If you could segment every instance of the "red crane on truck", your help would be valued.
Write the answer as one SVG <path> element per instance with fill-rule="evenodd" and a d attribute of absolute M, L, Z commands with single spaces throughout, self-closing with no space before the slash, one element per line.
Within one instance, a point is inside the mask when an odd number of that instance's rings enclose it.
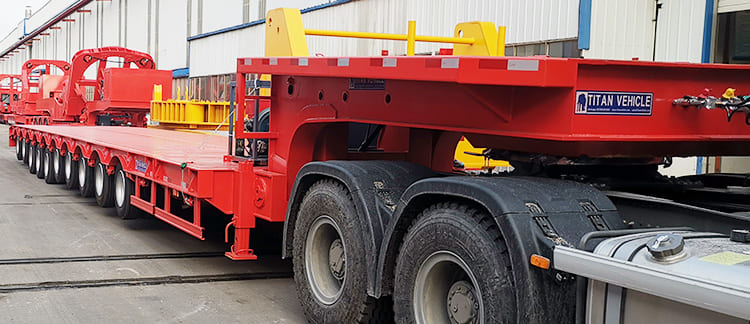
<path fill-rule="evenodd" d="M 121 218 L 134 218 L 142 211 L 204 240 L 203 210 L 209 206 L 233 217 L 226 230 L 233 243 L 226 255 L 235 260 L 256 260 L 250 236 L 258 223 L 283 223 L 282 256 L 293 259 L 295 280 L 302 307 L 311 321 L 325 323 L 380 322 L 395 318 L 400 323 L 551 323 L 640 321 L 645 314 L 728 323 L 750 319 L 747 251 L 750 234 L 748 175 L 714 174 L 667 179 L 656 170 L 673 156 L 708 155 L 750 155 L 749 98 L 720 92 L 731 87 L 750 91 L 749 66 L 526 57 L 499 57 L 467 55 L 503 43 L 487 23 L 459 24 L 454 37 L 429 40 L 454 43 L 454 56 L 327 57 L 263 57 L 238 59 L 234 137 L 227 143 L 222 137 L 145 128 L 20 125 L 10 128 L 10 145 L 16 146 L 19 160 L 37 154 L 45 167 L 38 169 L 49 183 L 62 182 L 105 207 L 114 206 Z M 454 146 L 462 136 L 485 148 L 486 157 L 510 161 L 514 171 L 492 176 L 471 176 L 453 171 Z M 268 12 L 266 40 L 300 46 L 306 35 L 367 36 L 362 34 L 303 29 L 299 11 L 281 9 Z M 256 75 L 272 75 L 269 95 L 260 96 Z M 409 35 L 380 35 L 410 42 L 422 40 L 411 28 Z M 272 106 L 264 115 L 258 112 L 260 100 L 270 100 Z M 251 108 L 253 128 L 247 132 L 243 120 Z"/>

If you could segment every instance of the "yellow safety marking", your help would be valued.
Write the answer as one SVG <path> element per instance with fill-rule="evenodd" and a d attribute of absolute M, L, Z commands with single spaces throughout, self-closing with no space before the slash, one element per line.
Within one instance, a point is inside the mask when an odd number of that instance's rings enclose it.
<path fill-rule="evenodd" d="M 737 253 L 733 252 L 726 251 L 722 252 L 700 258 L 699 260 L 713 263 L 725 265 L 733 265 L 741 263 L 750 261 L 750 255 Z"/>
<path fill-rule="evenodd" d="M 485 157 L 467 154 L 465 152 L 480 154 L 483 152 L 484 148 L 475 148 L 467 139 L 463 138 L 457 144 L 454 156 L 455 159 L 463 163 L 466 169 L 471 170 L 491 169 L 495 167 L 509 167 L 510 165 L 508 162 L 499 160 L 485 160 Z"/>

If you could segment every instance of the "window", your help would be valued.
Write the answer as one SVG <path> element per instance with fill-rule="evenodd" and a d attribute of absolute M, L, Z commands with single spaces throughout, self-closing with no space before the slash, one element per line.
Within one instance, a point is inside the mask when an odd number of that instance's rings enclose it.
<path fill-rule="evenodd" d="M 718 15 L 718 25 L 715 42 L 715 48 L 714 63 L 750 64 L 750 10 L 737 12 L 723 13 Z"/>
<path fill-rule="evenodd" d="M 222 75 L 205 76 L 190 78 L 189 85 L 190 91 L 189 93 L 190 99 L 217 101 L 230 101 L 230 96 L 231 82 L 235 82 L 235 74 L 226 74 Z"/>
<path fill-rule="evenodd" d="M 577 39 L 569 39 L 567 40 L 563 40 L 549 41 L 534 43 L 520 44 L 506 45 L 505 52 L 505 56 L 523 56 L 546 55 L 553 57 L 560 57 L 575 58 L 580 57 L 580 51 L 578 48 Z"/>

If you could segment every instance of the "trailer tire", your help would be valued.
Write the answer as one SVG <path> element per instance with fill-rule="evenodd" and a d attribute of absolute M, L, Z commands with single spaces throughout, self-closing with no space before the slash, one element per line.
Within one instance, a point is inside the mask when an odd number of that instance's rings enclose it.
<path fill-rule="evenodd" d="M 364 239 L 357 223 L 357 213 L 351 195 L 343 185 L 331 180 L 321 180 L 312 185 L 306 193 L 301 203 L 294 231 L 294 245 L 293 264 L 297 293 L 306 316 L 311 322 L 322 323 L 356 323 L 367 322 L 383 314 L 376 312 L 384 301 L 367 296 L 367 272 L 365 261 Z M 331 257 L 340 261 L 331 263 Z"/>
<path fill-rule="evenodd" d="M 140 209 L 131 205 L 130 201 L 131 195 L 135 195 L 135 183 L 128 178 L 124 170 L 118 165 L 115 172 L 113 181 L 114 189 L 114 204 L 117 214 L 120 218 L 125 220 L 138 218 L 140 215 Z"/>
<path fill-rule="evenodd" d="M 57 150 L 51 151 L 45 149 L 44 152 L 43 163 L 43 167 L 45 176 L 44 177 L 45 183 L 50 184 L 57 184 L 56 178 L 56 174 L 54 166 L 54 154 L 56 154 Z"/>
<path fill-rule="evenodd" d="M 17 138 L 16 141 L 16 154 L 17 160 L 23 160 L 23 147 L 24 143 L 22 138 Z"/>
<path fill-rule="evenodd" d="M 440 203 L 428 208 L 419 215 L 406 234 L 396 263 L 394 287 L 394 304 L 395 318 L 402 323 L 515 323 L 515 294 L 508 251 L 498 228 L 490 216 L 467 206 L 455 203 Z"/>
<path fill-rule="evenodd" d="M 45 159 L 48 155 L 44 152 L 47 152 L 46 148 L 40 145 L 37 148 L 35 162 L 36 170 L 36 174 L 37 178 L 42 179 L 44 179 L 46 171 L 44 166 Z"/>
<path fill-rule="evenodd" d="M 64 168 L 66 163 L 65 159 L 61 154 L 60 149 L 55 149 L 52 154 L 53 159 L 51 160 L 52 164 L 54 170 L 53 171 L 55 183 L 65 183 L 66 178 L 65 177 L 65 170 Z"/>
<path fill-rule="evenodd" d="M 106 170 L 107 166 L 101 163 L 102 162 L 97 162 L 95 166 L 94 175 L 94 195 L 96 199 L 98 205 L 102 207 L 112 207 L 114 203 L 113 176 L 109 175 Z"/>
<path fill-rule="evenodd" d="M 30 162 L 29 151 L 30 153 L 30 142 L 23 139 L 23 149 L 22 147 L 23 153 L 23 163 L 28 166 Z"/>
<path fill-rule="evenodd" d="M 78 162 L 78 169 L 77 173 L 78 175 L 79 189 L 81 196 L 86 197 L 92 197 L 94 193 L 94 167 L 88 166 L 88 162 L 86 158 L 81 157 Z"/>
<path fill-rule="evenodd" d="M 37 150 L 37 146 L 35 145 L 30 145 L 30 147 L 28 161 L 29 172 L 32 174 L 35 174 L 37 170 L 36 167 Z"/>
<path fill-rule="evenodd" d="M 65 164 L 63 170 L 64 178 L 64 182 L 67 189 L 78 189 L 78 161 L 73 160 L 73 152 L 67 152 L 65 159 Z"/>

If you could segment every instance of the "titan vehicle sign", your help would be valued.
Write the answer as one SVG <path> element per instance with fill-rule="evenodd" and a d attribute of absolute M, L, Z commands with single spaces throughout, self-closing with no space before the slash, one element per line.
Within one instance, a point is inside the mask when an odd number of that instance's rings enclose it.
<path fill-rule="evenodd" d="M 576 91 L 575 114 L 603 115 L 649 116 L 652 114 L 653 100 L 653 93 L 623 92 L 591 91 Z"/>

